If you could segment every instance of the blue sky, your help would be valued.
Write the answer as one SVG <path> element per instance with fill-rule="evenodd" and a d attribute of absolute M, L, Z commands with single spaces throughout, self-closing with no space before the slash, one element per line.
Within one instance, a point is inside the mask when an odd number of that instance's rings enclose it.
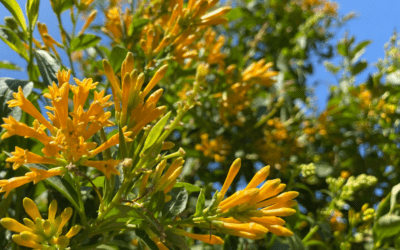
<path fill-rule="evenodd" d="M 339 8 L 339 12 L 342 16 L 352 11 L 358 13 L 358 17 L 348 22 L 346 26 L 341 29 L 339 33 L 335 36 L 334 41 L 340 40 L 344 35 L 347 30 L 350 35 L 356 36 L 356 43 L 368 39 L 374 41 L 369 46 L 363 58 L 367 60 L 370 64 L 366 70 L 359 76 L 356 82 L 361 83 L 366 79 L 369 73 L 373 73 L 375 70 L 373 63 L 384 56 L 383 46 L 388 41 L 394 30 L 400 28 L 400 19 L 398 13 L 400 6 L 400 0 L 386 0 L 382 1 L 370 0 L 338 0 Z M 321 63 L 315 69 L 315 73 L 310 79 L 309 83 L 312 84 L 318 82 L 316 89 L 317 103 L 320 111 L 324 108 L 328 94 L 329 86 L 337 84 L 335 79 L 330 73 L 326 71 Z M 38 20 L 47 24 L 50 33 L 56 40 L 60 41 L 60 37 L 57 25 L 57 20 L 51 9 L 49 0 L 42 0 L 40 7 L 39 18 Z M 25 68 L 26 64 L 15 52 L 10 49 L 0 40 L 1 55 L 0 53 L 0 61 L 6 60 L 17 64 Z M 4 70 L 0 70 L 0 77 L 10 77 L 20 79 L 27 79 L 26 71 L 20 72 Z M 9 12 L 0 4 L 0 17 L 10 16 Z M 64 13 L 63 19 L 65 19 L 64 23 L 69 23 L 69 11 Z M 17 0 L 23 10 L 25 10 L 25 0 Z M 40 37 L 36 29 L 35 37 Z M 338 58 L 334 58 L 333 62 L 338 62 Z M 61 54 L 63 60 L 67 61 L 65 57 Z M 4 23 L 1 18 L 0 23 Z"/>

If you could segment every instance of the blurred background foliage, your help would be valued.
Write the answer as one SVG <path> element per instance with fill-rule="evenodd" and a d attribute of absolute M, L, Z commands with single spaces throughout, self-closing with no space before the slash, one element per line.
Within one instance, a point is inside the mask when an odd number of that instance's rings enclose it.
<path fill-rule="evenodd" d="M 226 16 L 228 22 L 217 21 L 201 29 L 202 24 L 193 22 L 190 18 L 179 20 L 181 26 L 187 27 L 185 35 L 174 33 L 169 21 L 175 1 L 149 1 L 145 3 L 132 1 L 51 0 L 61 34 L 61 41 L 54 41 L 52 32 L 39 23 L 37 27 L 42 37 L 30 42 L 13 17 L 5 17 L 0 29 L 0 38 L 26 60 L 32 52 L 36 62 L 28 62 L 29 79 L 14 80 L 9 89 L 0 88 L 1 117 L 7 117 L 10 111 L 5 105 L 19 86 L 23 86 L 24 94 L 42 110 L 45 103 L 42 90 L 54 80 L 54 72 L 61 68 L 70 68 L 75 75 L 93 78 L 106 90 L 110 89 L 103 72 L 102 59 L 108 59 L 115 72 L 129 51 L 134 54 L 136 66 L 149 78 L 161 64 L 168 63 L 170 68 L 160 85 L 165 91 L 160 104 L 176 108 L 180 100 L 184 100 L 191 89 L 197 62 L 204 61 L 211 66 L 198 101 L 201 105 L 194 108 L 185 116 L 182 125 L 168 139 L 186 151 L 186 163 L 180 180 L 206 185 L 209 200 L 214 189 L 220 188 L 231 163 L 240 156 L 244 171 L 232 186 L 239 190 L 252 178 L 255 172 L 265 165 L 271 165 L 271 178 L 279 178 L 287 185 L 286 190 L 297 190 L 301 195 L 297 198 L 299 213 L 288 218 L 286 226 L 296 234 L 288 238 L 279 238 L 272 234 L 257 242 L 227 236 L 224 249 L 400 249 L 399 163 L 400 117 L 400 44 L 395 33 L 385 47 L 385 57 L 376 63 L 376 72 L 356 86 L 356 78 L 370 63 L 361 58 L 371 41 L 359 41 L 349 33 L 335 45 L 331 38 L 353 15 L 339 16 L 336 3 L 323 0 L 255 0 L 222 2 L 218 5 L 233 7 Z M 307 82 L 315 67 L 315 62 L 324 64 L 338 85 L 331 87 L 327 107 L 319 113 L 313 100 L 316 94 Z M 5 151 L 10 152 L 17 145 L 35 152 L 35 140 L 14 138 L 0 141 L 0 178 L 11 178 L 15 173 L 7 168 Z M 19 189 L 15 199 L 2 199 L 0 205 L 8 204 L 14 210 L 16 218 L 21 216 L 20 202 L 24 196 L 39 197 L 47 187 L 42 184 Z M 72 33 L 67 32 L 61 21 L 61 13 L 70 13 Z M 21 70 L 19 66 L 10 63 L 0 56 L 0 69 Z M 93 16 L 93 10 L 97 10 L 97 17 L 90 26 L 77 32 L 78 27 Z M 15 109 L 14 117 L 28 123 L 30 118 Z M 139 242 L 132 245 L 122 244 L 114 249 L 143 248 Z M 6 246 L 4 229 L 0 229 L 0 247 Z M 36 51 L 28 51 L 25 47 L 31 42 L 35 43 Z M 337 65 L 329 60 L 335 55 L 341 56 Z M 192 249 L 212 249 L 212 246 L 198 245 Z M 193 209 L 196 200 L 194 195 L 189 204 Z M 0 218 L 6 213 L 0 208 Z"/>

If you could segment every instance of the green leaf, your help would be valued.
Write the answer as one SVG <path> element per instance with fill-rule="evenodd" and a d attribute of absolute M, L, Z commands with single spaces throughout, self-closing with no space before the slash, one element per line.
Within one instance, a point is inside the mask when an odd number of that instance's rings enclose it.
<path fill-rule="evenodd" d="M 194 217 L 201 216 L 203 213 L 203 211 L 205 207 L 205 196 L 204 189 L 201 189 L 196 205 L 196 210 L 194 216 Z"/>
<path fill-rule="evenodd" d="M 26 3 L 26 12 L 28 17 L 29 23 L 29 25 L 33 31 L 34 27 L 35 27 L 39 12 L 39 8 L 40 0 L 28 0 Z"/>
<path fill-rule="evenodd" d="M 333 65 L 331 62 L 327 61 L 325 61 L 324 64 L 325 68 L 330 72 L 333 74 L 337 74 L 337 73 L 340 69 L 340 67 L 338 66 Z"/>
<path fill-rule="evenodd" d="M 6 214 L 10 205 L 11 205 L 13 198 L 13 193 L 16 191 L 12 190 L 10 194 L 5 198 L 3 197 L 0 202 L 0 218 L 4 218 L 4 217 Z"/>
<path fill-rule="evenodd" d="M 197 192 L 201 191 L 201 188 L 192 184 L 188 183 L 181 182 L 177 182 L 174 186 L 176 188 L 181 187 L 185 188 L 188 192 L 188 193 Z"/>
<path fill-rule="evenodd" d="M 21 87 L 23 94 L 27 97 L 32 92 L 33 86 L 33 82 L 25 80 L 19 80 L 8 78 L 0 78 L 0 118 L 11 116 L 18 121 L 22 118 L 22 112 L 19 107 L 9 108 L 7 102 L 14 99 L 13 94 L 18 92 L 18 88 Z M 0 119 L 0 125 L 4 122 Z"/>
<path fill-rule="evenodd" d="M 142 151 L 143 152 L 147 149 L 154 145 L 154 144 L 158 139 L 162 132 L 165 126 L 168 121 L 171 114 L 171 111 L 170 111 L 161 119 L 159 120 L 151 130 L 148 135 L 144 144 Z"/>
<path fill-rule="evenodd" d="M 132 206 L 118 204 L 112 209 L 111 210 L 104 218 L 105 219 L 113 217 L 118 218 L 135 217 L 133 218 L 139 219 L 142 217 L 136 213 L 136 210 L 131 207 Z"/>
<path fill-rule="evenodd" d="M 190 249 L 186 242 L 184 238 L 178 235 L 177 235 L 170 231 L 166 231 L 166 239 L 174 245 L 178 247 L 178 249 L 185 250 L 190 250 Z"/>
<path fill-rule="evenodd" d="M 151 214 L 153 214 L 156 218 L 156 212 L 161 210 L 164 206 L 165 200 L 165 195 L 163 191 L 158 191 L 160 192 L 157 192 L 153 195 L 152 196 L 148 205 L 147 208 Z"/>
<path fill-rule="evenodd" d="M 358 54 L 362 54 L 361 55 L 365 52 L 366 45 L 367 46 L 373 41 L 371 40 L 366 40 L 361 42 L 354 48 L 353 52 L 352 50 L 353 58 L 353 59 L 359 57 Z M 363 53 L 358 53 L 361 52 Z"/>
<path fill-rule="evenodd" d="M 86 49 L 90 47 L 94 47 L 96 45 L 100 42 L 101 38 L 95 35 L 91 34 L 83 34 L 76 37 L 74 38 L 71 43 L 71 52 L 80 51 Z"/>
<path fill-rule="evenodd" d="M 396 203 L 397 205 L 398 198 L 397 200 L 398 195 L 400 192 L 400 184 L 398 184 L 394 186 L 391 191 L 390 208 L 390 212 L 388 213 L 392 213 L 394 210 Z"/>
<path fill-rule="evenodd" d="M 139 18 L 140 19 L 135 19 L 130 25 L 128 32 L 128 36 L 131 36 L 135 30 L 140 28 L 144 26 L 150 22 L 150 20 L 149 19 Z"/>
<path fill-rule="evenodd" d="M 46 51 L 42 50 L 38 50 L 34 51 L 34 57 L 35 57 L 45 86 L 52 85 L 52 82 L 58 82 L 56 75 L 55 75 L 61 67 L 57 59 L 54 58 L 51 54 Z"/>
<path fill-rule="evenodd" d="M 351 72 L 354 75 L 356 75 L 363 71 L 368 65 L 367 61 L 365 60 L 361 60 L 361 61 L 357 63 L 353 66 L 352 65 Z"/>
<path fill-rule="evenodd" d="M 140 238 L 143 240 L 143 241 L 147 246 L 149 248 L 152 250 L 159 250 L 159 248 L 157 246 L 149 237 L 145 232 L 146 231 L 140 230 L 135 230 L 135 234 Z"/>
<path fill-rule="evenodd" d="M 347 56 L 348 54 L 348 49 L 347 45 L 343 43 L 339 43 L 337 46 L 337 49 L 340 55 L 341 54 L 343 56 Z"/>
<path fill-rule="evenodd" d="M 243 17 L 244 15 L 242 8 L 238 7 L 237 8 L 231 9 L 229 13 L 225 15 L 226 19 L 227 17 L 229 22 Z"/>
<path fill-rule="evenodd" d="M 378 219 L 374 227 L 374 232 L 376 233 L 377 237 L 379 240 L 385 238 L 392 237 L 390 236 L 398 235 L 400 232 L 400 216 L 392 214 L 386 214 Z"/>
<path fill-rule="evenodd" d="M 18 66 L 10 62 L 6 61 L 0 61 L 0 69 L 15 70 L 21 71 L 23 69 Z"/>
<path fill-rule="evenodd" d="M 0 0 L 0 1 L 10 12 L 24 31 L 25 31 L 26 33 L 27 29 L 25 18 L 21 9 L 16 0 Z"/>
<path fill-rule="evenodd" d="M 103 188 L 104 186 L 104 182 L 105 176 L 99 176 L 97 177 L 93 180 L 92 181 L 94 185 L 98 188 Z M 92 184 L 89 182 L 84 186 L 88 187 L 92 187 Z"/>
<path fill-rule="evenodd" d="M 182 188 L 174 188 L 168 193 L 173 197 L 170 201 L 166 203 L 163 209 L 163 219 L 165 219 L 169 214 L 176 215 L 177 215 L 181 213 L 185 210 L 187 204 L 188 198 L 188 193 L 185 188 L 180 187 Z"/>
<path fill-rule="evenodd" d="M 296 234 L 292 235 L 294 236 L 288 237 L 287 236 L 287 240 L 290 247 L 290 249 L 303 250 L 305 250 L 306 249 L 300 237 Z"/>
<path fill-rule="evenodd" d="M 3 26 L 0 26 L 0 39 L 2 39 L 9 47 L 15 51 L 25 59 L 28 60 L 28 55 L 26 50 L 20 39 L 12 30 L 7 28 Z"/>
<path fill-rule="evenodd" d="M 119 46 L 115 46 L 112 50 L 109 57 L 109 60 L 108 60 L 114 71 L 115 72 L 117 72 L 121 67 L 121 65 L 124 59 L 125 59 L 128 52 L 128 50 L 123 47 Z"/>
<path fill-rule="evenodd" d="M 120 159 L 125 159 L 127 156 L 128 151 L 127 149 L 127 145 L 125 139 L 124 134 L 120 125 L 118 125 L 119 133 L 119 154 L 120 154 L 122 158 Z"/>

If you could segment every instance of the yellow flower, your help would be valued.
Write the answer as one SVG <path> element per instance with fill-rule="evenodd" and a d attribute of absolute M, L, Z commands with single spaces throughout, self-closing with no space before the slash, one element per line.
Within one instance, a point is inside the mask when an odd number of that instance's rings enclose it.
<path fill-rule="evenodd" d="M 186 232 L 185 230 L 177 229 L 179 228 L 175 228 L 171 230 L 176 234 L 184 236 L 197 240 L 213 245 L 215 244 L 219 245 L 224 244 L 224 242 L 220 237 L 213 235 L 206 234 L 208 235 L 197 234 Z"/>
<path fill-rule="evenodd" d="M 164 191 L 166 188 L 168 192 L 174 186 L 170 186 L 177 178 L 181 173 L 183 169 L 183 165 L 185 161 L 180 157 L 173 162 L 168 169 L 162 176 L 159 180 L 156 181 L 155 190 L 155 192 L 162 190 Z M 156 169 L 156 173 L 155 178 L 159 178 L 160 172 L 162 172 L 162 170 L 160 169 Z M 161 164 L 162 163 L 159 164 L 160 168 L 164 168 L 165 167 L 165 163 Z"/>
<path fill-rule="evenodd" d="M 275 81 L 271 78 L 279 74 L 275 71 L 270 71 L 271 68 L 273 64 L 271 63 L 266 63 L 264 59 L 262 59 L 257 62 L 255 62 L 249 65 L 242 73 L 242 81 L 247 82 L 259 84 L 260 83 L 265 86 L 270 87 Z"/>
<path fill-rule="evenodd" d="M 48 30 L 46 24 L 38 22 L 37 26 L 40 34 L 45 45 L 46 50 L 49 50 L 49 46 L 51 48 L 56 56 L 59 57 L 59 56 L 54 46 L 55 43 L 58 47 L 62 47 L 64 46 L 54 40 L 54 38 L 49 35 Z"/>
<path fill-rule="evenodd" d="M 86 19 L 86 20 L 81 30 L 80 29 L 79 35 L 83 34 L 86 29 L 88 28 L 95 18 L 97 14 L 97 10 L 93 10 Z"/>
<path fill-rule="evenodd" d="M 212 222 L 212 225 L 219 229 L 223 232 L 234 235 L 251 239 L 258 239 L 263 237 L 263 235 L 269 232 L 282 236 L 290 236 L 294 234 L 290 231 L 282 226 L 286 223 L 280 217 L 293 215 L 297 211 L 291 208 L 298 203 L 292 200 L 298 196 L 298 192 L 291 191 L 280 194 L 287 185 L 281 184 L 279 179 L 267 181 L 259 188 L 256 188 L 267 178 L 271 167 L 267 166 L 258 171 L 245 189 L 237 192 L 218 203 L 217 214 L 228 214 L 228 217 L 223 216 Z M 218 200 L 222 199 L 237 173 L 240 167 L 240 163 L 239 159 L 234 162 L 231 168 L 219 195 Z"/>
<path fill-rule="evenodd" d="M 225 155 L 227 155 L 229 150 L 230 150 L 230 147 L 228 143 L 223 137 L 224 136 L 219 136 L 215 139 L 209 140 L 209 135 L 205 133 L 200 135 L 201 140 L 201 144 L 196 144 L 195 149 L 199 151 L 203 151 L 204 156 L 214 158 L 215 161 L 219 162 L 223 162 L 225 159 Z"/>
<path fill-rule="evenodd" d="M 76 85 L 69 85 L 70 71 L 59 71 L 56 75 L 59 83 L 49 86 L 49 92 L 43 95 L 51 101 L 51 106 L 47 106 L 50 123 L 24 95 L 21 88 L 14 94 L 14 99 L 8 102 L 9 107 L 19 107 L 24 111 L 35 118 L 31 127 L 21 122 L 17 122 L 13 117 L 3 118 L 4 124 L 0 125 L 7 131 L 2 135 L 2 139 L 15 135 L 34 138 L 40 141 L 43 145 L 42 151 L 44 156 L 38 155 L 18 147 L 6 161 L 15 163 L 12 168 L 16 169 L 23 164 L 32 163 L 61 166 L 63 169 L 53 168 L 47 171 L 33 169 L 23 177 L 1 181 L 2 192 L 9 193 L 11 189 L 32 181 L 35 183 L 46 178 L 56 175 L 63 175 L 66 165 L 71 163 L 81 165 L 82 161 L 86 161 L 105 150 L 119 143 L 118 134 L 113 136 L 101 145 L 91 141 L 91 137 L 103 127 L 115 126 L 110 120 L 111 112 L 106 112 L 105 108 L 111 106 L 110 95 L 105 96 L 105 90 L 94 92 L 94 100 L 87 106 L 89 93 L 98 85 L 91 79 L 75 80 Z M 107 168 L 110 162 L 87 161 L 86 165 L 96 167 L 109 178 L 113 174 L 117 175 L 120 173 L 114 168 Z M 69 110 L 69 102 L 70 88 L 72 93 L 73 109 Z M 123 128 L 124 136 L 128 136 L 133 133 Z M 126 141 L 132 141 L 126 137 Z M 117 164 L 112 163 L 113 167 Z"/>
<path fill-rule="evenodd" d="M 120 160 L 116 160 L 110 159 L 111 160 L 101 161 L 91 161 L 89 160 L 82 163 L 83 166 L 93 167 L 104 173 L 102 174 L 104 174 L 109 180 L 112 174 L 116 175 L 120 175 L 120 172 L 116 169 L 117 165 L 121 162 Z"/>
<path fill-rule="evenodd" d="M 18 147 L 16 147 L 14 152 L 11 153 L 13 156 L 6 159 L 7 162 L 13 162 L 13 169 L 15 170 L 21 166 L 22 165 L 29 163 L 51 164 L 54 165 L 60 164 L 60 162 L 55 159 L 50 158 L 41 156 L 28 151 Z"/>
<path fill-rule="evenodd" d="M 74 236 L 80 231 L 81 227 L 80 225 L 76 225 L 71 228 L 66 235 L 62 235 L 62 229 L 72 215 L 72 208 L 66 208 L 61 215 L 56 218 L 55 217 L 57 209 L 57 204 L 56 199 L 52 201 L 49 207 L 48 218 L 47 220 L 43 219 L 40 214 L 37 206 L 30 198 L 24 198 L 23 205 L 26 212 L 32 219 L 24 218 L 24 225 L 11 218 L 4 218 L 0 220 L 0 224 L 7 229 L 19 233 L 13 235 L 13 241 L 20 245 L 35 249 L 46 249 L 50 247 L 57 247 L 57 249 L 64 249 L 68 246 L 70 238 Z"/>
<path fill-rule="evenodd" d="M 156 119 L 164 113 L 167 108 L 164 106 L 156 108 L 156 105 L 161 96 L 163 91 L 161 89 L 155 92 L 145 100 L 145 98 L 158 82 L 163 78 L 167 71 L 168 66 L 166 65 L 162 66 L 155 74 L 142 92 L 141 89 L 144 82 L 144 73 L 138 74 L 137 70 L 134 70 L 134 61 L 132 53 L 129 52 L 121 66 L 122 87 L 111 66 L 108 61 L 103 60 L 103 65 L 106 75 L 110 82 L 114 98 L 115 109 L 118 122 L 123 126 L 127 125 L 129 131 L 132 131 L 132 137 L 136 136 L 144 126 Z"/>
<path fill-rule="evenodd" d="M 63 175 L 66 173 L 66 169 L 62 167 L 55 168 L 48 170 L 44 170 L 31 167 L 30 170 L 32 171 L 26 173 L 25 176 L 19 177 L 15 177 L 8 179 L 4 180 L 0 180 L 0 188 L 1 186 L 0 192 L 6 192 L 4 197 L 7 197 L 10 192 L 14 189 L 30 182 L 34 182 L 34 184 L 45 179 L 55 176 L 59 175 Z"/>

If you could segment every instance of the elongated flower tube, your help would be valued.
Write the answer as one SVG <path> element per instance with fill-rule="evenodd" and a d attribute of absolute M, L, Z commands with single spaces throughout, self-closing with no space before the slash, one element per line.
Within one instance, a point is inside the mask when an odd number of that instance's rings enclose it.
<path fill-rule="evenodd" d="M 77 225 L 72 226 L 66 235 L 62 235 L 62 229 L 72 215 L 72 208 L 66 208 L 60 216 L 56 217 L 57 207 L 57 203 L 55 199 L 50 204 L 48 211 L 48 220 L 43 219 L 39 212 L 37 205 L 29 198 L 24 198 L 23 202 L 23 206 L 26 212 L 32 219 L 24 218 L 24 225 L 11 218 L 4 218 L 0 220 L 0 224 L 5 228 L 19 234 L 14 234 L 12 238 L 14 242 L 22 246 L 23 246 L 35 249 L 48 249 L 51 247 L 62 250 L 67 248 L 69 244 L 69 239 L 79 233 L 81 226 Z"/>
<path fill-rule="evenodd" d="M 168 65 L 162 66 L 154 75 L 143 91 L 141 90 L 145 80 L 143 72 L 140 75 L 134 67 L 134 61 L 133 54 L 129 52 L 122 64 L 121 71 L 121 83 L 113 71 L 113 69 L 107 60 L 103 60 L 103 65 L 106 75 L 110 82 L 114 98 L 114 102 L 116 113 L 117 122 L 123 126 L 127 125 L 128 131 L 132 131 L 133 133 L 131 137 L 135 137 L 139 133 L 142 128 L 165 113 L 165 106 L 159 107 L 155 107 L 162 94 L 163 90 L 161 89 L 156 91 L 145 100 L 146 97 L 159 81 L 163 78 L 167 71 Z"/>
<path fill-rule="evenodd" d="M 205 209 L 203 212 L 206 216 L 212 216 L 211 225 L 223 233 L 255 240 L 263 238 L 266 233 L 270 232 L 279 236 L 290 236 L 294 234 L 288 229 L 284 227 L 285 222 L 281 217 L 293 215 L 297 211 L 291 208 L 298 203 L 292 199 L 298 197 L 298 192 L 292 191 L 281 193 L 286 186 L 285 184 L 281 184 L 279 179 L 265 181 L 271 168 L 268 165 L 257 172 L 244 190 L 237 191 L 232 195 L 224 199 L 225 194 L 240 169 L 240 159 L 237 159 L 232 165 L 222 188 L 217 197 L 217 206 L 216 210 Z M 208 228 L 207 223 L 203 223 L 202 219 L 196 219 L 196 223 L 199 227 Z M 257 188 L 264 180 L 265 182 L 261 187 Z"/>
<path fill-rule="evenodd" d="M 197 240 L 213 245 L 216 244 L 216 245 L 220 245 L 224 243 L 224 242 L 220 237 L 213 235 L 208 235 L 210 234 L 205 235 L 199 234 L 190 233 L 184 230 L 176 228 L 175 228 L 171 230 L 176 234 L 191 238 Z"/>
<path fill-rule="evenodd" d="M 4 124 L 0 125 L 7 131 L 2 135 L 2 139 L 15 135 L 36 139 L 43 145 L 42 150 L 43 156 L 18 147 L 14 150 L 6 161 L 13 163 L 13 170 L 23 165 L 32 163 L 48 165 L 50 169 L 46 170 L 30 168 L 31 172 L 26 173 L 25 176 L 12 178 L 8 180 L 0 180 L 1 192 L 9 193 L 12 189 L 30 182 L 37 182 L 56 175 L 63 176 L 66 172 L 66 166 L 70 164 L 87 166 L 96 168 L 108 178 L 120 174 L 115 167 L 118 163 L 113 161 L 98 161 L 90 159 L 119 143 L 119 134 L 112 136 L 106 141 L 99 145 L 91 140 L 92 136 L 103 128 L 116 125 L 110 120 L 111 112 L 105 110 L 114 103 L 110 102 L 111 95 L 105 96 L 105 90 L 98 92 L 94 91 L 93 100 L 88 100 L 91 91 L 95 89 L 98 84 L 91 79 L 74 79 L 75 84 L 69 84 L 70 72 L 63 70 L 56 74 L 58 84 L 54 83 L 49 87 L 49 91 L 43 95 L 50 100 L 51 105 L 46 107 L 49 111 L 47 120 L 25 96 L 20 86 L 17 93 L 13 93 L 14 99 L 7 102 L 10 108 L 19 107 L 25 112 L 35 118 L 32 126 L 16 121 L 13 117 L 3 118 Z M 126 128 L 122 129 L 127 142 L 132 141 L 128 137 L 133 133 Z"/>

